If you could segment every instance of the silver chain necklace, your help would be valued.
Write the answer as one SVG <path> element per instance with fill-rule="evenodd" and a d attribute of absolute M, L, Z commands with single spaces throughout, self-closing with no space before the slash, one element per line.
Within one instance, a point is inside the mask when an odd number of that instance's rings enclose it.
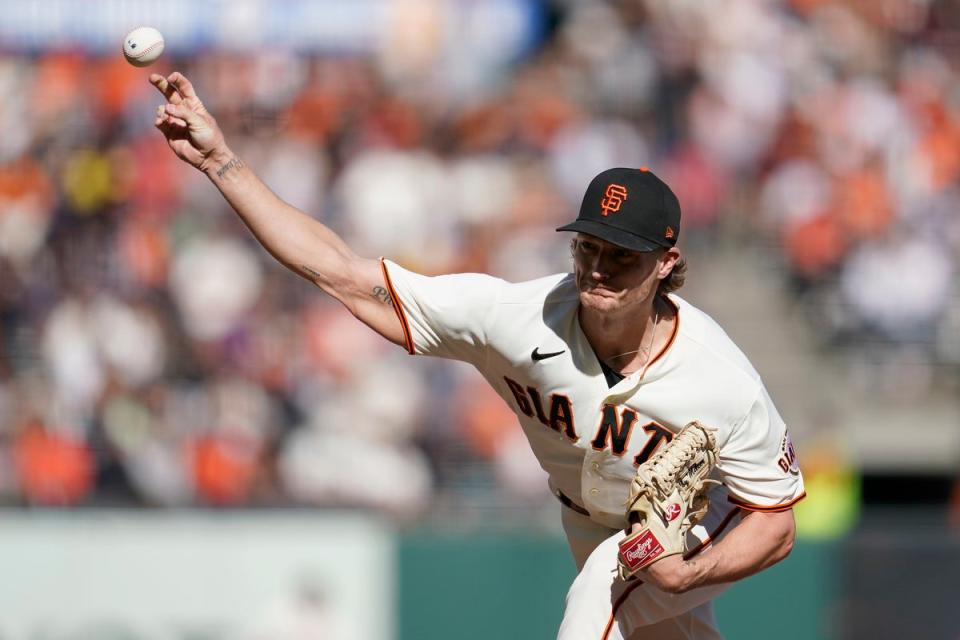
<path fill-rule="evenodd" d="M 656 330 L 659 318 L 659 306 L 656 310 L 650 340 L 646 350 L 644 350 L 642 346 L 639 349 L 626 352 L 605 358 L 604 361 L 608 362 L 624 356 L 635 354 L 644 351 L 646 352 L 646 356 L 643 367 L 645 368 L 650 359 L 652 348 L 655 338 Z"/>

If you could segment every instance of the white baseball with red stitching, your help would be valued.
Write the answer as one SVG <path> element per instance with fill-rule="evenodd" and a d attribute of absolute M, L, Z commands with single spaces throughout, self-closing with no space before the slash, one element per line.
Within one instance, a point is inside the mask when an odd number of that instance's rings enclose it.
<path fill-rule="evenodd" d="M 123 44 L 123 53 L 126 60 L 131 64 L 138 67 L 145 67 L 157 60 L 164 50 L 165 43 L 162 34 L 156 29 L 152 27 L 138 27 L 126 35 Z"/>

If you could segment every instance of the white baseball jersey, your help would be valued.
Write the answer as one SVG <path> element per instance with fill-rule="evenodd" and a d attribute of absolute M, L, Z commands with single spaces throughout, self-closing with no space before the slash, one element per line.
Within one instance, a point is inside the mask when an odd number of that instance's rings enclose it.
<path fill-rule="evenodd" d="M 515 284 L 477 273 L 431 277 L 415 274 L 383 259 L 383 273 L 402 324 L 408 352 L 462 360 L 475 366 L 516 414 L 536 456 L 547 475 L 552 489 L 575 506 L 563 512 L 563 524 L 579 573 L 569 593 L 558 640 L 621 640 L 640 628 L 651 640 L 682 638 L 719 638 L 709 601 L 729 585 L 705 586 L 675 597 L 643 584 L 614 581 L 617 547 L 627 523 L 624 506 L 637 466 L 693 419 L 717 429 L 718 463 L 712 475 L 723 483 L 711 490 L 711 508 L 705 519 L 691 530 L 688 546 L 692 554 L 721 537 L 740 510 L 785 511 L 804 496 L 803 481 L 787 430 L 754 368 L 722 329 L 707 315 L 672 293 L 666 298 L 676 309 L 675 331 L 665 347 L 652 358 L 645 370 L 628 376 L 611 387 L 578 321 L 579 295 L 571 273 Z"/>
<path fill-rule="evenodd" d="M 786 510 L 804 496 L 803 481 L 787 430 L 754 368 L 722 329 L 707 315 L 672 293 L 667 298 L 677 309 L 676 331 L 664 349 L 653 357 L 644 374 L 631 374 L 611 388 L 578 321 L 579 296 L 572 274 L 562 274 L 516 284 L 478 273 L 428 277 L 416 274 L 384 259 L 384 272 L 403 324 L 409 352 L 462 360 L 473 364 L 514 411 L 552 487 L 589 512 L 591 519 L 612 529 L 626 527 L 625 506 L 629 484 L 639 463 L 692 419 L 716 428 L 719 457 L 715 475 L 724 484 L 712 493 L 712 510 L 727 514 L 736 507 L 767 511 Z"/>

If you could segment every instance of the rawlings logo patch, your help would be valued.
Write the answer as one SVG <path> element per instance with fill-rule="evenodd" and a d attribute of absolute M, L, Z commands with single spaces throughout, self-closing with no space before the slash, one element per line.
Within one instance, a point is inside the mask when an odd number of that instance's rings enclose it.
<path fill-rule="evenodd" d="M 639 569 L 652 561 L 658 556 L 664 552 L 664 548 L 655 537 L 651 531 L 647 530 L 637 537 L 632 539 L 625 545 L 621 542 L 620 551 L 621 557 L 626 565 L 632 570 Z"/>
<path fill-rule="evenodd" d="M 665 518 L 666 522 L 670 522 L 676 519 L 680 514 L 682 509 L 680 503 L 671 503 L 668 507 L 665 514 Z"/>

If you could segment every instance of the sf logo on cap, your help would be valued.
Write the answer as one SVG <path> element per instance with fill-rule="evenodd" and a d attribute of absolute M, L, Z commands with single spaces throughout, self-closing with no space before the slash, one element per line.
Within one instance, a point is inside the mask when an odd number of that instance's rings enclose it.
<path fill-rule="evenodd" d="M 606 217 L 611 213 L 619 211 L 622 205 L 623 201 L 627 199 L 627 190 L 624 186 L 617 184 L 609 184 L 605 192 L 605 196 L 601 201 L 601 214 Z"/>

